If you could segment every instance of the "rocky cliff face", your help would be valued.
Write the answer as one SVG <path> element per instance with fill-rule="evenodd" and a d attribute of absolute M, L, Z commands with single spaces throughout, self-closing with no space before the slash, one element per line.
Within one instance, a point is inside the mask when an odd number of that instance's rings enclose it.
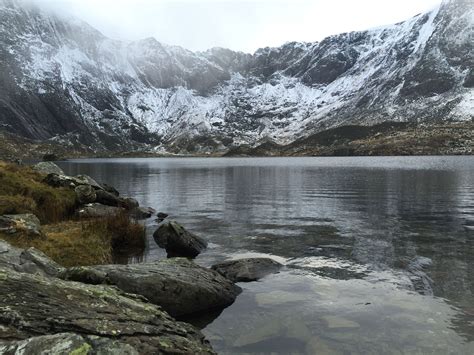
<path fill-rule="evenodd" d="M 370 125 L 387 121 L 421 122 L 472 121 L 474 108 L 474 47 L 474 7 L 471 0 L 446 0 L 436 9 L 398 24 L 366 31 L 335 35 L 316 43 L 289 43 L 277 48 L 264 48 L 251 55 L 220 48 L 196 53 L 177 47 L 165 45 L 152 38 L 134 42 L 122 42 L 109 39 L 85 23 L 78 20 L 59 16 L 20 0 L 0 0 L 0 129 L 29 138 L 61 142 L 80 141 L 97 149 L 122 150 L 147 145 L 150 149 L 193 152 L 224 151 L 233 146 L 243 144 L 256 145 L 269 139 L 282 145 L 325 129 L 350 124 Z"/>

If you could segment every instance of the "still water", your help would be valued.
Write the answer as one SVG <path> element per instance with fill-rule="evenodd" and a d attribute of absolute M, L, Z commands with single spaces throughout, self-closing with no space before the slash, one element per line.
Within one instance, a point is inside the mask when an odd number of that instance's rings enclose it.
<path fill-rule="evenodd" d="M 245 256 L 269 256 L 285 264 L 283 271 L 257 282 L 239 284 L 244 290 L 235 303 L 220 314 L 197 322 L 216 350 L 223 354 L 406 354 L 474 354 L 474 157 L 352 157 L 348 158 L 172 158 L 76 160 L 59 164 L 70 174 L 87 174 L 99 181 L 114 185 L 122 194 L 136 197 L 141 204 L 168 213 L 187 228 L 210 241 L 210 248 L 196 259 L 198 263 L 208 266 L 218 261 Z M 166 256 L 150 238 L 158 222 L 148 220 L 149 243 L 145 254 L 129 262 L 153 261 Z"/>

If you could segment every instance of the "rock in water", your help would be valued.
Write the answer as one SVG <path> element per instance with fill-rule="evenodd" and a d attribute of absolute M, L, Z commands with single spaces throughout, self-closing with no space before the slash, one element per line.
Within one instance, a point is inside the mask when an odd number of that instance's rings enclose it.
<path fill-rule="evenodd" d="M 123 208 L 119 207 L 108 206 L 97 203 L 92 203 L 84 206 L 77 211 L 77 215 L 82 218 L 98 218 L 111 216 L 116 215 L 125 211 Z"/>
<path fill-rule="evenodd" d="M 105 183 L 104 183 L 100 185 L 103 189 L 104 190 L 118 197 L 119 197 L 120 193 L 119 192 L 116 188 Z"/>
<path fill-rule="evenodd" d="M 153 263 L 122 265 L 111 265 L 84 267 L 76 267 L 67 269 L 60 277 L 69 280 L 97 284 L 101 281 L 113 285 L 126 292 L 140 295 L 145 297 L 152 303 L 160 306 L 173 316 L 180 316 L 212 310 L 225 308 L 234 302 L 241 289 L 230 281 L 211 269 L 204 268 L 185 258 L 174 258 Z"/>
<path fill-rule="evenodd" d="M 2 292 L 0 299 L 1 318 L 0 339 L 23 340 L 37 336 L 61 333 L 76 333 L 88 338 L 84 345 L 85 349 L 94 348 L 94 344 L 89 343 L 89 338 L 100 342 L 100 338 L 116 339 L 118 343 L 127 344 L 135 349 L 140 354 L 179 353 L 192 354 L 206 354 L 213 353 L 212 349 L 201 333 L 191 325 L 176 321 L 158 307 L 112 287 L 90 285 L 16 272 L 8 269 L 0 268 L 0 288 Z M 0 345 L 0 350 L 3 347 L 12 345 Z"/>
<path fill-rule="evenodd" d="M 258 280 L 267 275 L 278 272 L 278 271 L 283 265 L 269 258 L 249 258 L 245 259 L 241 259 L 228 261 L 221 263 L 212 266 L 212 269 L 233 282 L 249 282 Z"/>
<path fill-rule="evenodd" d="M 33 166 L 33 169 L 42 174 L 46 175 L 51 174 L 64 175 L 64 171 L 58 166 L 55 163 L 47 161 L 49 162 L 40 162 Z"/>
<path fill-rule="evenodd" d="M 160 225 L 153 235 L 153 237 L 156 243 L 167 251 L 169 257 L 183 256 L 186 257 L 195 257 L 200 254 L 203 250 L 207 248 L 207 242 L 201 238 L 189 232 L 180 225 L 174 221 L 169 221 Z"/>
<path fill-rule="evenodd" d="M 0 231 L 8 234 L 12 234 L 25 233 L 30 236 L 41 236 L 41 227 L 39 219 L 33 214 L 18 214 L 14 215 L 4 215 L 0 216 Z"/>
<path fill-rule="evenodd" d="M 77 201 L 81 204 L 85 204 L 92 203 L 96 201 L 97 195 L 95 189 L 90 185 L 80 185 L 75 188 L 76 197 Z"/>

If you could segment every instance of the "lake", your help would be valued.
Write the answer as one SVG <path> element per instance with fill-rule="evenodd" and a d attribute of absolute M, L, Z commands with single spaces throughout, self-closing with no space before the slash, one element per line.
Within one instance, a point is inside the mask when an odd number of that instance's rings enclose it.
<path fill-rule="evenodd" d="M 210 242 L 208 250 L 195 259 L 200 265 L 209 266 L 218 261 L 247 256 L 267 256 L 286 264 L 282 271 L 257 282 L 239 284 L 243 289 L 236 302 L 220 314 L 193 320 L 194 324 L 200 325 L 216 351 L 223 354 L 350 354 L 470 354 L 474 353 L 474 157 L 319 157 L 315 158 L 167 158 L 75 160 L 59 163 L 67 174 L 88 174 L 98 181 L 115 186 L 122 194 L 137 198 L 141 204 L 168 213 L 170 217 Z M 167 257 L 151 238 L 158 222 L 147 220 L 148 244 L 145 254 L 129 258 L 129 262 L 151 261 Z"/>

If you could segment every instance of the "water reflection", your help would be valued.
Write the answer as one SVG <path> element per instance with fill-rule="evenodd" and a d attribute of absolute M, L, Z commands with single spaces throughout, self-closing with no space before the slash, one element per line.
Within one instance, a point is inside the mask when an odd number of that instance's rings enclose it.
<path fill-rule="evenodd" d="M 334 299 L 339 300 L 342 293 L 360 292 L 353 300 L 363 304 L 381 289 L 389 287 L 397 298 L 379 296 L 377 312 L 358 313 L 342 322 L 356 322 L 361 327 L 336 335 L 328 335 L 318 328 L 321 322 L 327 325 L 329 316 L 342 316 L 339 301 L 324 314 L 307 312 L 305 307 L 321 307 L 319 301 L 298 301 L 300 306 L 269 306 L 268 312 L 278 317 L 286 317 L 285 312 L 307 315 L 306 330 L 301 326 L 294 326 L 312 337 L 287 337 L 292 327 L 273 329 L 265 332 L 285 333 L 284 337 L 296 352 L 306 352 L 314 344 L 346 353 L 361 331 L 373 333 L 370 338 L 385 342 L 388 349 L 410 350 L 388 336 L 402 337 L 407 344 L 429 344 L 431 340 L 423 338 L 417 330 L 433 332 L 460 352 L 462 343 L 474 339 L 474 275 L 474 157 L 405 157 L 398 158 L 187 159 L 122 159 L 67 162 L 60 165 L 70 174 L 84 173 L 116 186 L 122 193 L 134 196 L 143 204 L 168 213 L 194 231 L 211 241 L 211 248 L 197 259 L 199 263 L 206 265 L 243 252 L 254 252 L 283 257 L 289 268 L 276 279 L 265 279 L 265 292 L 282 291 L 281 279 L 286 279 L 296 297 L 306 294 L 298 283 L 313 285 L 310 294 L 326 283 L 339 292 Z M 280 348 L 279 337 L 268 336 L 257 343 L 235 346 L 228 342 L 235 330 L 226 320 L 242 314 L 241 323 L 249 322 L 266 309 L 253 301 L 243 307 L 241 299 L 256 297 L 262 282 L 245 285 L 247 291 L 213 323 L 205 329 L 209 334 L 220 328 L 224 330 L 212 342 L 220 351 L 265 352 Z M 158 259 L 166 255 L 150 240 L 144 261 Z M 407 308 L 395 316 L 396 303 L 400 297 Z M 376 320 L 380 312 L 397 320 L 392 322 Z M 370 347 L 358 345 L 353 352 L 369 351 Z M 432 307 L 431 311 L 416 312 L 411 309 L 423 309 L 427 303 Z M 426 323 L 427 319 L 435 319 L 437 324 Z M 332 341 L 343 345 L 333 347 Z M 153 232 L 153 221 L 148 231 Z"/>

